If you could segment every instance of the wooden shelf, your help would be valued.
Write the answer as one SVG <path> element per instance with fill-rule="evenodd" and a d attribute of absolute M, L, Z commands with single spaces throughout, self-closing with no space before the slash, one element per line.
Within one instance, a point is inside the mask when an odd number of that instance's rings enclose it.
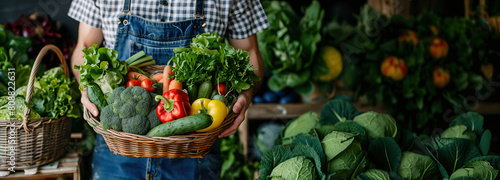
<path fill-rule="evenodd" d="M 316 112 L 319 114 L 321 110 L 325 103 L 303 104 L 253 104 L 248 108 L 247 115 L 247 119 L 252 120 L 261 120 L 284 119 L 290 119 L 295 118 L 307 112 L 311 111 Z M 500 114 L 500 102 L 481 102 L 475 106 L 471 107 L 474 111 L 483 114 Z M 360 112 L 373 111 L 383 113 L 388 113 L 390 112 L 381 105 L 373 106 L 368 103 L 364 102 L 351 102 Z"/>
<path fill-rule="evenodd" d="M 319 114 L 325 103 L 326 102 L 321 103 L 307 104 L 253 104 L 248 108 L 247 115 L 247 119 L 252 120 L 259 120 L 280 119 L 290 119 L 295 118 L 307 112 L 311 111 L 315 112 Z M 380 105 L 376 106 L 372 106 L 368 103 L 354 102 L 353 105 L 360 111 L 374 111 L 384 113 L 389 112 Z"/>

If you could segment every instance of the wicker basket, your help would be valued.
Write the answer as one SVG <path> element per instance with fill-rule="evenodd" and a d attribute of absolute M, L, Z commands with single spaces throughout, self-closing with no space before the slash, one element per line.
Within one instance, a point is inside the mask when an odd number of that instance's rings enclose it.
<path fill-rule="evenodd" d="M 15 121 L 0 120 L 0 170 L 7 170 L 12 167 L 11 160 L 15 162 L 14 169 L 19 170 L 37 167 L 54 161 L 64 154 L 65 148 L 69 141 L 71 130 L 71 119 L 64 117 L 57 119 L 52 119 L 45 117 L 28 120 L 29 109 L 25 106 L 24 116 L 23 121 Z M 66 61 L 61 51 L 55 45 L 48 45 L 42 48 L 35 61 L 29 81 L 26 98 L 26 103 L 30 103 L 36 72 L 45 54 L 50 50 L 54 51 L 57 55 L 63 67 L 66 76 L 69 77 L 69 70 L 66 64 Z"/>
<path fill-rule="evenodd" d="M 221 125 L 217 128 L 211 131 L 202 133 L 197 133 L 189 135 L 177 135 L 165 137 L 154 137 L 129 133 L 113 130 L 114 129 L 103 130 L 98 119 L 94 117 L 87 109 L 84 109 L 84 118 L 95 131 L 97 133 L 101 134 L 109 147 L 110 151 L 118 155 L 133 157 L 160 158 L 201 158 L 209 152 L 209 149 L 218 137 L 221 132 L 231 126 L 234 120 L 238 115 L 231 110 Z M 143 68 L 143 70 L 150 72 L 159 71 L 163 70 L 163 66 L 154 65 Z"/>

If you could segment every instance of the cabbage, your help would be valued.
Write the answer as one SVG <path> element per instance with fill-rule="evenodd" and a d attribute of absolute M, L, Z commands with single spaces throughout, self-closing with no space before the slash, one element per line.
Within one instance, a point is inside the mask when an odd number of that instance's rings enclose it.
<path fill-rule="evenodd" d="M 399 167 L 398 172 L 401 177 L 406 180 L 421 179 L 426 179 L 434 175 L 438 172 L 438 168 L 437 166 L 431 157 L 424 155 L 417 154 L 412 152 L 403 152 L 401 158 L 401 163 Z"/>
<path fill-rule="evenodd" d="M 281 163 L 273 169 L 269 177 L 272 179 L 282 179 L 286 180 L 291 179 L 299 179 L 304 180 L 308 179 L 312 180 L 317 179 L 317 177 L 316 170 L 312 161 L 307 158 L 303 156 L 297 156 L 292 158 L 291 158 Z"/>
<path fill-rule="evenodd" d="M 355 117 L 353 121 L 364 127 L 368 136 L 375 139 L 375 138 L 384 137 L 396 137 L 397 131 L 397 127 L 395 119 L 391 116 L 387 114 L 383 114 L 371 111 L 362 114 Z"/>
<path fill-rule="evenodd" d="M 328 163 L 328 174 L 336 173 L 335 174 L 332 178 L 335 179 L 349 179 L 360 162 L 363 158 L 364 156 L 364 152 L 361 147 L 361 143 L 354 141 L 351 145 Z M 362 169 L 365 167 L 359 167 Z"/>
<path fill-rule="evenodd" d="M 283 145 L 287 145 L 291 144 L 292 141 L 295 136 L 301 133 L 308 133 L 313 129 L 319 126 L 319 122 L 320 116 L 315 112 L 308 112 L 303 114 L 297 118 L 287 123 L 285 129 L 281 132 L 283 132 L 282 137 L 283 138 L 282 143 Z"/>
<path fill-rule="evenodd" d="M 371 180 L 390 180 L 390 178 L 389 174 L 385 171 L 378 169 L 370 169 L 359 175 L 362 176 L 363 176 Z"/>
<path fill-rule="evenodd" d="M 450 180 L 464 178 L 468 178 L 486 180 L 495 180 L 498 174 L 498 170 L 494 169 L 490 164 L 488 161 L 476 161 L 460 169 L 458 169 L 450 176 Z"/>

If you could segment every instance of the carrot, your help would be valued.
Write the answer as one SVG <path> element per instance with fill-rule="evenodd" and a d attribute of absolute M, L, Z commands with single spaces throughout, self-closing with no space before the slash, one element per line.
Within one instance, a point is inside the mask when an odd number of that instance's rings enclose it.
<path fill-rule="evenodd" d="M 127 77 L 130 81 L 130 79 L 138 79 L 140 81 L 144 81 L 142 80 L 147 79 L 149 78 L 145 75 L 141 74 L 137 72 L 130 71 L 127 73 Z"/>
<path fill-rule="evenodd" d="M 182 90 L 182 82 L 180 82 L 174 79 L 173 78 L 170 82 L 169 86 L 169 90 L 173 89 L 177 89 Z"/>
<path fill-rule="evenodd" d="M 167 92 L 169 89 L 170 80 L 174 78 L 173 77 L 174 74 L 171 67 L 169 66 L 171 65 L 166 65 L 168 66 L 165 66 L 163 73 L 164 74 L 163 77 L 163 93 Z"/>
<path fill-rule="evenodd" d="M 157 74 L 153 74 L 151 79 L 156 80 L 154 81 L 160 82 L 163 78 L 163 73 L 155 73 Z"/>

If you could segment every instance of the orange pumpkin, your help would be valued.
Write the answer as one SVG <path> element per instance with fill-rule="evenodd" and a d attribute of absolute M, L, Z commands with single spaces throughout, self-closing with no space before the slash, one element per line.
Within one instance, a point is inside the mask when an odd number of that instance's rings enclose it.
<path fill-rule="evenodd" d="M 398 41 L 401 45 L 402 42 L 410 42 L 415 46 L 417 45 L 419 40 L 415 31 L 411 30 L 406 30 L 405 32 L 398 37 Z"/>
<path fill-rule="evenodd" d="M 436 59 L 440 59 L 441 58 L 446 57 L 449 49 L 448 44 L 443 39 L 435 37 L 431 37 L 430 39 L 431 43 L 429 50 L 432 57 L 432 58 Z"/>
<path fill-rule="evenodd" d="M 399 81 L 403 79 L 406 76 L 407 72 L 407 68 L 405 63 L 403 59 L 391 56 L 392 57 L 387 57 L 383 62 L 381 66 L 381 71 L 384 76 L 392 78 L 394 80 Z"/>
<path fill-rule="evenodd" d="M 436 67 L 433 72 L 433 80 L 435 87 L 439 88 L 443 88 L 444 87 L 449 83 L 450 79 L 449 71 L 440 67 Z"/>

